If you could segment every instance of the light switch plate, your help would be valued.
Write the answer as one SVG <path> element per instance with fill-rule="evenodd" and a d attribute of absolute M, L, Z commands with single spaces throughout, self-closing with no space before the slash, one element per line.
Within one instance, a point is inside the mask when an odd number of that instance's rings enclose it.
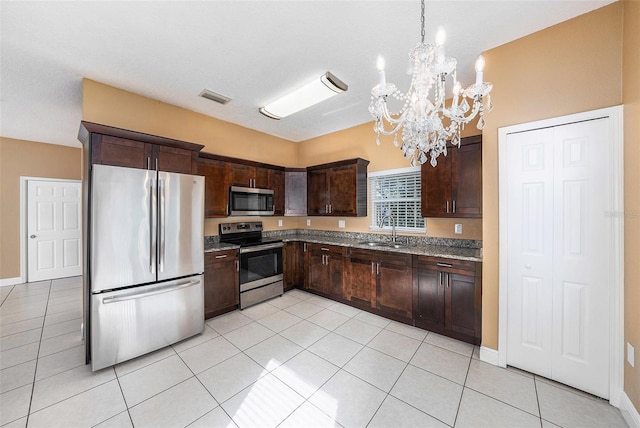
<path fill-rule="evenodd" d="M 627 362 L 631 365 L 629 366 L 634 367 L 634 358 L 635 360 L 634 353 L 634 347 L 630 344 L 632 343 L 627 342 Z"/>
<path fill-rule="evenodd" d="M 311 226 L 311 219 L 307 219 L 306 221 L 306 225 L 309 226 Z"/>
<path fill-rule="evenodd" d="M 284 220 L 280 219 L 278 221 L 278 226 L 281 227 L 283 226 L 283 221 Z"/>
<path fill-rule="evenodd" d="M 345 220 L 339 220 L 338 225 L 339 228 L 345 228 L 346 226 L 346 224 Z"/>
<path fill-rule="evenodd" d="M 454 227 L 454 233 L 457 234 L 462 234 L 462 224 L 457 223 Z"/>

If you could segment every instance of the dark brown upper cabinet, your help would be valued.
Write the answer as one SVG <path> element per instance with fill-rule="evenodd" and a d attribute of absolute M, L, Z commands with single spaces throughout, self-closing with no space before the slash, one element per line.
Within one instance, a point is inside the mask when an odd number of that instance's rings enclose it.
<path fill-rule="evenodd" d="M 421 184 L 422 188 L 421 207 L 423 217 L 445 217 L 482 218 L 482 136 L 474 136 L 461 139 L 461 147 L 448 146 L 448 156 L 439 156 L 437 167 L 432 167 L 429 161 L 422 165 L 421 172 Z"/>
<path fill-rule="evenodd" d="M 307 168 L 307 215 L 338 216 L 367 216 L 367 168 L 369 161 L 359 158 L 335 162 Z"/>
<path fill-rule="evenodd" d="M 198 163 L 198 174 L 204 176 L 205 180 L 205 205 L 204 203 L 205 218 L 222 217 L 227 217 L 228 213 L 229 189 L 227 181 L 227 163 L 223 161 L 208 157 L 206 153 L 200 153 L 200 157 Z"/>
<path fill-rule="evenodd" d="M 197 168 L 198 152 L 205 146 L 186 142 L 122 129 L 88 122 L 82 121 L 79 133 L 79 139 L 88 149 L 89 154 L 88 162 L 92 164 L 100 164 L 143 169 L 147 169 L 189 174 L 197 174 Z"/>
<path fill-rule="evenodd" d="M 270 188 L 270 169 L 265 167 L 256 166 L 240 163 L 230 163 L 230 185 L 254 188 Z"/>

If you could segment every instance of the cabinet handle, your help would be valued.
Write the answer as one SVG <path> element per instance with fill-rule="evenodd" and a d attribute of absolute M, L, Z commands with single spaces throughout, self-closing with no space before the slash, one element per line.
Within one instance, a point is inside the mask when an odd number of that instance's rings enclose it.
<path fill-rule="evenodd" d="M 239 272 L 239 261 L 237 260 L 235 261 L 236 267 L 236 271 Z"/>
<path fill-rule="evenodd" d="M 376 263 L 376 274 L 379 275 L 380 273 L 380 263 Z"/>
<path fill-rule="evenodd" d="M 307 252 L 307 243 L 303 243 L 303 252 Z"/>
<path fill-rule="evenodd" d="M 321 250 L 322 251 L 331 251 L 327 248 L 322 247 Z"/>
<path fill-rule="evenodd" d="M 332 204 L 329 204 L 329 213 L 332 213 Z"/>
<path fill-rule="evenodd" d="M 451 264 L 443 263 L 438 262 L 437 265 L 437 266 L 441 267 L 445 267 L 450 268 L 453 266 Z"/>
<path fill-rule="evenodd" d="M 158 158 L 156 158 L 155 161 L 155 170 L 157 171 L 159 170 L 158 165 Z"/>
<path fill-rule="evenodd" d="M 220 259 L 225 258 L 228 256 L 226 255 L 218 255 L 214 257 L 216 258 L 214 259 Z"/>
<path fill-rule="evenodd" d="M 438 285 L 441 286 L 443 285 L 442 280 L 442 272 L 438 272 Z"/>
<path fill-rule="evenodd" d="M 372 260 L 371 265 L 371 273 L 374 274 L 374 263 Z"/>
<path fill-rule="evenodd" d="M 446 212 L 449 213 L 449 202 L 447 199 L 446 204 Z"/>
<path fill-rule="evenodd" d="M 454 199 L 452 203 L 453 207 L 453 213 L 456 213 L 456 202 Z"/>
<path fill-rule="evenodd" d="M 150 157 L 147 157 L 147 170 L 150 170 Z"/>
<path fill-rule="evenodd" d="M 448 289 L 450 286 L 450 277 L 449 273 L 445 273 L 446 277 L 446 285 Z"/>

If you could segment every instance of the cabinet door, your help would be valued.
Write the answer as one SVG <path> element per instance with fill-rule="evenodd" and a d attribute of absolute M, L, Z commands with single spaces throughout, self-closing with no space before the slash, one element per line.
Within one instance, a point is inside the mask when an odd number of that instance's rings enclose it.
<path fill-rule="evenodd" d="M 475 336 L 479 337 L 480 333 L 475 330 L 476 316 L 475 318 L 476 311 L 480 309 L 476 307 L 476 291 L 475 278 L 471 276 L 451 273 L 446 275 L 445 322 L 445 328 L 449 329 L 453 331 L 471 336 Z"/>
<path fill-rule="evenodd" d="M 137 141 L 104 135 L 92 135 L 92 163 L 97 164 L 143 169 L 147 169 L 151 165 L 152 149 L 152 145 Z"/>
<path fill-rule="evenodd" d="M 299 250 L 300 244 L 297 242 L 285 242 L 283 249 L 283 263 L 284 283 L 285 291 L 296 287 L 302 285 L 298 280 L 299 278 Z"/>
<path fill-rule="evenodd" d="M 356 165 L 347 165 L 332 169 L 329 174 L 329 194 L 330 198 L 329 202 L 331 215 L 341 215 L 356 216 L 357 212 L 356 201 L 357 201 L 356 186 Z"/>
<path fill-rule="evenodd" d="M 234 186 L 251 187 L 252 181 L 252 169 L 250 166 L 241 164 L 229 164 L 230 172 L 229 174 L 230 178 L 229 186 Z"/>
<path fill-rule="evenodd" d="M 252 173 L 253 183 L 253 187 L 260 188 L 270 188 L 270 173 L 273 172 L 266 168 L 258 167 L 254 167 Z"/>
<path fill-rule="evenodd" d="M 325 253 L 318 251 L 309 251 L 309 258 L 308 287 L 310 290 L 323 293 L 325 292 L 325 285 L 328 279 L 328 271 L 324 263 L 325 257 L 324 259 Z"/>
<path fill-rule="evenodd" d="M 396 255 L 386 254 L 380 256 L 380 261 L 378 265 L 377 291 L 376 295 L 377 301 L 377 308 L 404 317 L 411 318 L 412 312 L 412 269 L 410 256 L 406 255 Z"/>
<path fill-rule="evenodd" d="M 356 257 L 351 257 L 348 262 L 345 280 L 348 285 L 348 296 L 351 301 L 355 303 L 363 304 L 368 306 L 375 307 L 376 297 L 376 262 L 372 259 Z"/>
<path fill-rule="evenodd" d="M 482 213 L 482 144 L 469 144 L 453 150 L 451 154 L 452 184 L 452 205 L 451 209 L 454 217 L 481 217 Z"/>
<path fill-rule="evenodd" d="M 424 326 L 433 326 L 442 328 L 445 324 L 444 320 L 445 296 L 444 288 L 442 282 L 443 273 L 439 271 L 427 269 L 416 269 L 417 293 L 417 298 L 414 304 L 414 315 L 417 325 Z"/>
<path fill-rule="evenodd" d="M 440 156 L 436 167 L 432 167 L 429 162 L 424 163 L 421 168 L 421 212 L 423 217 L 444 217 L 449 216 L 452 209 L 452 201 L 451 192 L 452 188 L 451 177 L 451 152 L 458 149 L 454 148 L 449 151 L 448 156 Z"/>
<path fill-rule="evenodd" d="M 326 214 L 329 202 L 328 183 L 327 170 L 310 170 L 307 175 L 307 215 L 321 215 Z"/>
<path fill-rule="evenodd" d="M 192 174 L 192 160 L 194 152 L 189 150 L 173 147 L 158 145 L 153 145 L 153 157 L 151 169 L 156 169 L 155 161 L 157 158 L 157 169 L 161 171 L 188 174 Z"/>
<path fill-rule="evenodd" d="M 205 308 L 205 319 L 233 309 L 239 304 L 239 277 L 236 251 L 226 251 L 224 252 L 211 252 L 205 254 L 205 284 L 204 288 Z"/>
<path fill-rule="evenodd" d="M 325 260 L 327 261 L 328 279 L 326 286 L 326 292 L 330 297 L 344 299 L 345 295 L 343 288 L 344 280 L 343 282 L 344 261 L 341 254 L 331 253 L 326 254 Z"/>
<path fill-rule="evenodd" d="M 227 217 L 228 207 L 228 185 L 226 179 L 227 176 L 226 171 L 227 171 L 225 162 L 208 159 L 200 159 L 198 163 L 198 174 L 205 177 L 205 218 L 220 217 Z"/>
<path fill-rule="evenodd" d="M 270 173 L 269 183 L 270 182 L 269 188 L 274 191 L 274 206 L 275 210 L 274 215 L 284 215 L 285 203 L 285 176 L 284 171 L 276 170 L 272 170 Z"/>

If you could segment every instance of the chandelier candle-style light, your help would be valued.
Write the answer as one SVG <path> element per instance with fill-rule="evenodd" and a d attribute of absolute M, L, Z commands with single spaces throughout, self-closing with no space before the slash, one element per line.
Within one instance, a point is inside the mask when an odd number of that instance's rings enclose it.
<path fill-rule="evenodd" d="M 412 72 L 412 80 L 408 91 L 404 94 L 399 91 L 393 83 L 387 83 L 384 70 L 384 59 L 379 55 L 377 62 L 379 73 L 379 84 L 372 89 L 372 100 L 368 110 L 376 119 L 374 129 L 377 134 L 376 144 L 380 145 L 380 134 L 394 135 L 394 146 L 399 146 L 397 133 L 402 129 L 402 142 L 401 149 L 406 159 L 410 157 L 412 166 L 425 163 L 429 155 L 431 165 L 436 167 L 439 154 L 447 154 L 447 140 L 459 148 L 461 129 L 479 114 L 477 128 L 482 129 L 484 125 L 484 113 L 489 112 L 492 107 L 489 93 L 493 84 L 483 81 L 484 58 L 480 55 L 475 63 L 476 75 L 476 82 L 463 90 L 456 78 L 456 58 L 445 57 L 444 41 L 446 36 L 442 27 L 437 32 L 435 44 L 425 43 L 425 1 L 421 0 L 421 41 L 409 54 Z M 404 105 L 399 112 L 393 113 L 388 110 L 387 99 L 390 95 Z M 445 104 L 446 96 L 447 77 L 451 77 L 452 99 L 448 108 Z M 383 121 L 387 121 L 391 128 L 387 130 Z M 473 103 L 471 107 L 467 98 Z"/>

